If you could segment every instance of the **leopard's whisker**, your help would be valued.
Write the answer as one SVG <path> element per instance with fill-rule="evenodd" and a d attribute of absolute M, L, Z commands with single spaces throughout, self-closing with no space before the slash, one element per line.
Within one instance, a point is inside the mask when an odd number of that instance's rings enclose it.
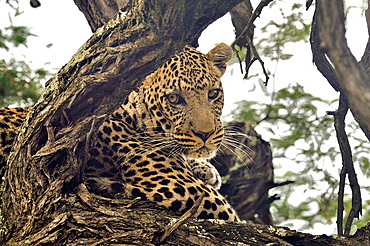
<path fill-rule="evenodd" d="M 241 156 L 235 152 L 235 149 L 237 149 L 241 151 L 244 154 L 255 164 L 256 164 L 251 155 L 244 150 L 244 149 L 239 146 L 237 146 L 233 143 L 227 142 L 228 141 L 223 141 L 221 144 L 224 148 L 231 152 L 232 154 L 236 156 L 239 161 L 245 166 L 247 166 L 247 164 Z M 234 148 L 234 149 L 232 148 L 233 146 Z"/>
<path fill-rule="evenodd" d="M 242 142 L 241 142 L 236 139 L 228 137 L 224 137 L 223 142 L 230 147 L 232 147 L 239 150 L 244 154 L 249 157 L 250 157 L 250 155 L 254 154 L 254 151 L 248 146 Z"/>

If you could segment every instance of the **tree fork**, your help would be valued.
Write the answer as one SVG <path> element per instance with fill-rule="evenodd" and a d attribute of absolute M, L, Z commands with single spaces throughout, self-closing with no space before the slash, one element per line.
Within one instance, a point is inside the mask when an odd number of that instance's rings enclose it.
<path fill-rule="evenodd" d="M 367 72 L 369 65 L 369 52 L 368 48 L 370 39 L 364 53 L 361 63 L 357 62 L 349 48 L 345 36 L 345 32 L 344 19 L 345 21 L 343 2 L 342 0 L 317 0 L 312 30 L 311 43 L 314 56 L 314 60 L 320 71 L 324 75 L 335 90 L 340 90 L 348 100 L 351 111 L 355 119 L 359 124 L 366 136 L 370 141 L 370 115 L 368 111 L 370 104 L 370 79 Z M 369 10 L 365 13 L 368 17 Z M 323 56 L 326 55 L 330 62 Z"/>
<path fill-rule="evenodd" d="M 179 51 L 187 44 L 195 44 L 202 31 L 211 23 L 226 13 L 241 0 L 218 0 L 216 1 L 131 1 L 115 18 L 99 29 L 79 50 L 48 84 L 46 89 L 39 101 L 30 112 L 11 155 L 3 186 L 2 209 L 3 220 L 1 237 L 3 242 L 7 240 L 9 245 L 24 244 L 37 237 L 38 233 L 55 224 L 55 220 L 64 221 L 56 230 L 68 230 L 68 223 L 75 220 L 69 211 L 75 209 L 75 187 L 82 182 L 81 173 L 86 154 L 85 146 L 90 144 L 85 137 L 91 132 L 95 132 L 103 119 L 122 103 L 130 91 L 137 87 L 143 78 L 162 64 L 171 55 Z M 61 234 L 67 240 L 72 235 L 60 233 L 53 240 L 61 240 Z"/>

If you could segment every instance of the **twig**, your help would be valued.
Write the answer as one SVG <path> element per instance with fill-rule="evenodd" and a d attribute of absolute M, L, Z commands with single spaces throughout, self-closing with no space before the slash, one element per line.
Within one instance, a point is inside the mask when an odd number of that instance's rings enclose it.
<path fill-rule="evenodd" d="M 343 221 L 344 203 L 344 192 L 345 186 L 346 170 L 345 166 L 343 166 L 340 173 L 340 178 L 338 192 L 338 200 L 337 219 L 337 231 L 338 235 L 343 235 Z"/>
<path fill-rule="evenodd" d="M 247 37 L 248 42 L 253 53 L 253 56 L 254 58 L 250 60 L 249 64 L 246 65 L 246 73 L 244 77 L 246 79 L 248 76 L 249 69 L 254 62 L 254 61 L 258 60 L 260 62 L 263 72 L 265 76 L 265 83 L 264 81 L 265 86 L 267 86 L 269 78 L 268 74 L 265 68 L 263 60 L 260 57 L 250 37 Z"/>
<path fill-rule="evenodd" d="M 314 0 L 307 0 L 306 3 L 306 9 L 307 11 L 310 7 L 313 1 Z"/>
<path fill-rule="evenodd" d="M 269 189 L 270 189 L 283 186 L 293 183 L 295 183 L 295 181 L 287 180 L 286 181 L 280 182 L 272 182 L 268 185 Z"/>
<path fill-rule="evenodd" d="M 204 193 L 202 193 L 200 197 L 199 197 L 191 208 L 185 213 L 173 224 L 166 226 L 165 230 L 161 237 L 157 240 L 153 240 L 155 245 L 159 245 L 163 244 L 172 233 L 182 225 L 191 217 L 197 213 L 199 207 L 202 202 L 204 197 Z"/>
<path fill-rule="evenodd" d="M 340 176 L 340 181 L 338 195 L 337 229 L 339 235 L 348 236 L 350 232 L 351 226 L 354 218 L 358 218 L 362 213 L 362 204 L 361 193 L 353 163 L 351 149 L 349 143 L 348 138 L 345 131 L 345 118 L 348 111 L 348 102 L 344 95 L 341 93 L 340 97 L 338 110 L 334 112 L 326 112 L 330 115 L 334 115 L 334 124 L 336 132 L 337 138 L 341 153 L 342 159 L 342 165 L 343 165 Z M 352 192 L 352 207 L 345 225 L 344 232 L 343 231 L 343 214 L 344 208 L 343 204 L 345 180 L 346 174 L 348 174 L 350 185 Z"/>
<path fill-rule="evenodd" d="M 125 212 L 124 210 L 118 211 L 111 210 L 105 205 L 107 204 L 101 204 L 102 202 L 106 202 L 110 204 L 114 204 L 114 199 L 104 197 L 96 195 L 95 195 L 89 191 L 84 183 L 80 183 L 76 188 L 76 194 L 80 200 L 83 205 L 90 210 L 93 211 L 103 214 L 107 216 L 116 217 L 122 217 Z M 136 199 L 131 202 L 136 204 L 137 200 Z M 127 206 L 131 205 L 129 204 L 130 205 L 125 205 Z"/>
<path fill-rule="evenodd" d="M 242 63 L 241 59 L 239 55 L 239 51 L 235 48 L 236 43 L 245 35 L 247 40 L 247 45 L 251 48 L 253 55 L 253 57 L 247 65 L 246 63 L 246 73 L 245 77 L 249 76 L 248 75 L 248 71 L 252 64 L 257 60 L 259 61 L 263 70 L 266 79 L 264 83 L 267 85 L 269 78 L 268 74 L 264 66 L 264 63 L 260 57 L 253 43 L 251 38 L 247 34 L 250 30 L 252 28 L 253 24 L 257 17 L 259 17 L 264 7 L 268 6 L 269 3 L 273 1 L 274 0 L 261 0 L 261 1 L 257 7 L 253 12 L 251 17 L 248 22 L 248 23 L 241 33 L 238 36 L 231 45 L 232 48 L 236 55 L 240 65 L 242 71 L 243 73 L 242 67 Z"/>
<path fill-rule="evenodd" d="M 238 42 L 249 30 L 252 26 L 257 17 L 259 17 L 261 13 L 263 8 L 269 4 L 269 3 L 273 1 L 274 0 L 261 0 L 261 1 L 253 13 L 248 23 L 244 29 L 240 34 L 234 41 L 232 44 L 232 46 L 235 46 L 236 42 Z"/>

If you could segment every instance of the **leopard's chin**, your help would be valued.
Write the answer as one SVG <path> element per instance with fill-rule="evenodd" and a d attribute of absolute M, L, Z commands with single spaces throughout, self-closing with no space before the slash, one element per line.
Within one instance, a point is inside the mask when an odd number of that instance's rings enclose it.
<path fill-rule="evenodd" d="M 205 146 L 202 147 L 198 149 L 198 150 L 186 153 L 185 152 L 185 157 L 191 159 L 208 159 L 213 158 L 216 154 L 216 150 L 213 150 Z"/>

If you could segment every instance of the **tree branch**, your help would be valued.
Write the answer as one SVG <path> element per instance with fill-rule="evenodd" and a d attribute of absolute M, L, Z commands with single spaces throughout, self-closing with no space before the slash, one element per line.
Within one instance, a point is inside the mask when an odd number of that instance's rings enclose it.
<path fill-rule="evenodd" d="M 246 47 L 246 65 L 245 78 L 247 78 L 249 70 L 253 63 L 258 60 L 263 70 L 265 77 L 265 85 L 267 85 L 269 78 L 268 74 L 264 66 L 264 63 L 260 57 L 253 43 L 253 30 L 254 26 L 253 24 L 257 17 L 259 17 L 264 7 L 265 7 L 274 0 L 262 0 L 250 16 L 249 10 L 251 7 L 249 0 L 247 0 L 239 5 L 235 8 L 244 9 L 244 11 L 239 12 L 244 12 L 245 16 L 243 16 L 235 11 L 234 12 L 234 18 L 238 16 L 246 19 L 246 24 L 243 30 L 236 33 L 237 35 L 231 46 L 235 53 L 239 61 L 242 72 L 243 72 L 241 59 L 239 55 L 239 51 L 236 49 L 235 45 L 241 46 L 245 42 L 244 46 Z M 236 21 L 233 21 L 235 27 Z M 241 29 L 239 26 L 237 30 Z"/>
<path fill-rule="evenodd" d="M 316 64 L 317 68 L 321 73 L 327 80 L 332 87 L 337 91 L 340 91 L 340 87 L 334 74 L 334 69 L 328 60 L 325 54 L 322 50 L 317 20 L 317 15 L 316 11 L 315 11 L 312 24 L 310 36 L 310 41 L 313 58 L 313 62 Z"/>
<path fill-rule="evenodd" d="M 368 75 L 370 78 L 370 1 L 368 1 L 368 6 L 365 12 L 366 21 L 367 23 L 368 37 L 368 41 L 363 55 L 359 63 L 361 64 Z"/>
<path fill-rule="evenodd" d="M 353 163 L 351 150 L 347 135 L 345 131 L 345 118 L 348 111 L 348 103 L 345 97 L 341 93 L 338 110 L 334 112 L 329 112 L 327 113 L 334 116 L 334 124 L 336 132 L 337 138 L 341 153 L 342 159 L 342 168 L 340 176 L 340 181 L 338 195 L 338 213 L 337 217 L 338 233 L 340 235 L 348 236 L 350 232 L 351 226 L 354 218 L 358 218 L 362 213 L 362 204 L 361 193 Z M 343 204 L 344 194 L 344 187 L 346 174 L 348 174 L 349 179 L 352 192 L 352 207 L 349 214 L 345 227 L 344 234 L 343 231 L 343 223 L 342 225 L 344 208 Z"/>
<path fill-rule="evenodd" d="M 335 69 L 331 69 L 336 79 L 328 79 L 329 83 L 336 89 L 340 90 L 348 100 L 351 111 L 368 139 L 370 140 L 370 114 L 368 109 L 370 106 L 370 80 L 363 68 L 358 63 L 348 47 L 345 36 L 343 2 L 340 0 L 318 0 L 316 5 L 315 16 L 316 25 L 318 32 L 319 42 L 313 45 L 318 45 L 320 52 L 326 55 Z"/>

